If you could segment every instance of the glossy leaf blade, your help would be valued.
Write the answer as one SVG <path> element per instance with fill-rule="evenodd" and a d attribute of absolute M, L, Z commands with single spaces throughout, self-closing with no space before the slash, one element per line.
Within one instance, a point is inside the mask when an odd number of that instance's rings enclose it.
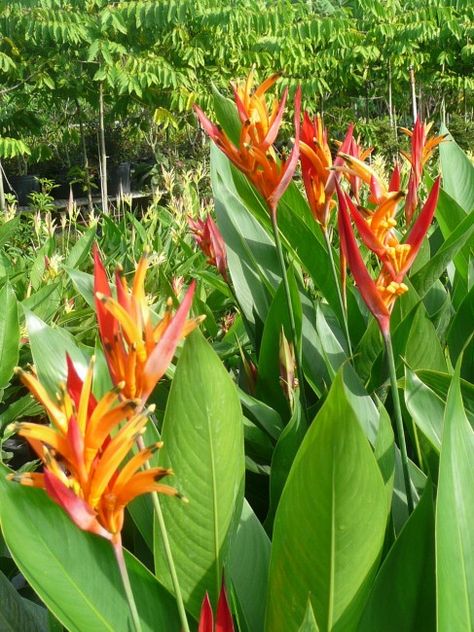
<path fill-rule="evenodd" d="M 189 499 L 189 503 L 183 503 L 174 498 L 163 498 L 161 502 L 178 575 L 186 606 L 197 619 L 206 590 L 215 608 L 220 590 L 222 567 L 227 562 L 230 542 L 240 518 L 243 498 L 244 462 L 242 414 L 236 387 L 218 357 L 199 332 L 194 332 L 186 340 L 178 364 L 169 396 L 162 432 L 163 448 L 159 454 L 160 464 L 173 467 L 175 479 L 170 481 Z M 172 588 L 159 530 L 155 524 L 155 561 L 157 576 L 164 585 Z"/>
<path fill-rule="evenodd" d="M 52 502 L 43 491 L 18 485 L 5 479 L 6 468 L 2 467 L 0 471 L 0 518 L 4 537 L 10 551 L 21 572 L 51 611 L 70 632 L 128 632 L 131 624 L 128 608 L 113 552 L 110 543 L 99 537 L 85 533 L 76 527 L 61 508 Z M 126 553 L 126 561 L 143 628 L 149 632 L 159 629 L 179 632 L 179 622 L 174 601 L 150 573 L 132 556 Z"/>
<path fill-rule="evenodd" d="M 12 376 L 14 368 L 18 362 L 20 333 L 19 328 L 17 301 L 15 293 L 9 283 L 6 283 L 0 291 L 0 304 L 1 308 L 0 315 L 0 388 L 7 386 Z"/>
<path fill-rule="evenodd" d="M 308 597 L 311 603 L 320 630 L 337 630 L 354 629 L 360 616 L 383 544 L 387 515 L 387 504 L 383 481 L 375 458 L 353 410 L 346 400 L 340 373 L 333 383 L 327 399 L 307 433 L 293 464 L 276 513 L 265 630 L 269 632 L 290 632 L 298 629 L 305 615 Z"/>
<path fill-rule="evenodd" d="M 387 632 L 414 632 L 435 630 L 435 567 L 434 544 L 434 512 L 431 485 L 428 485 L 420 501 L 387 555 L 378 573 L 357 632 L 372 632 L 376 630 Z"/>
<path fill-rule="evenodd" d="M 459 362 L 448 393 L 441 450 L 436 518 L 437 605 L 438 632 L 463 632 L 474 628 L 474 488 L 474 432 L 470 426 L 463 408 L 459 377 Z"/>

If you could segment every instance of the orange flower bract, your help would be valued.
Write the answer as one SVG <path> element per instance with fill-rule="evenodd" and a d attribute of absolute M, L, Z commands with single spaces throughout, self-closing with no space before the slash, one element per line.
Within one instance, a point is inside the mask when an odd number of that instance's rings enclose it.
<path fill-rule="evenodd" d="M 172 473 L 170 469 L 156 467 L 143 471 L 139 470 L 162 444 L 156 444 L 137 453 L 122 465 L 136 440 L 144 431 L 147 420 L 146 412 L 137 414 L 138 402 L 121 398 L 119 385 L 97 401 L 92 392 L 93 361 L 92 360 L 83 382 L 78 375 L 72 362 L 68 356 L 67 385 L 62 385 L 55 402 L 34 375 L 17 369 L 20 378 L 47 411 L 51 421 L 51 426 L 34 423 L 15 423 L 12 428 L 21 436 L 25 437 L 43 463 L 43 472 L 29 472 L 13 474 L 9 477 L 25 485 L 45 489 L 52 500 L 62 507 L 78 527 L 110 540 L 116 544 L 120 542 L 125 506 L 139 495 L 154 491 L 175 496 L 179 494 L 175 489 L 159 482 L 164 477 Z"/>
<path fill-rule="evenodd" d="M 114 384 L 123 383 L 123 397 L 140 400 L 143 405 L 159 380 L 165 373 L 174 355 L 178 343 L 198 325 L 202 318 L 187 319 L 192 302 L 195 285 L 192 283 L 177 311 L 173 315 L 170 303 L 162 319 L 154 324 L 145 292 L 144 284 L 148 261 L 146 255 L 142 257 L 138 265 L 130 288 L 120 270 L 116 270 L 116 299 L 112 294 L 105 270 L 96 246 L 94 252 L 94 281 L 95 303 L 100 337 L 111 376 Z"/>
<path fill-rule="evenodd" d="M 238 142 L 234 143 L 220 127 L 212 123 L 198 106 L 194 108 L 203 129 L 214 142 L 236 167 L 246 175 L 264 199 L 271 213 L 276 214 L 278 202 L 288 186 L 296 169 L 299 152 L 299 138 L 301 95 L 301 89 L 297 89 L 295 97 L 295 141 L 290 154 L 286 159 L 278 155 L 273 145 L 281 125 L 288 89 L 286 89 L 280 102 L 274 99 L 269 107 L 266 100 L 266 93 L 280 76 L 274 74 L 253 91 L 253 72 L 251 72 L 246 81 L 234 87 L 234 96 L 237 109 L 242 125 Z"/>

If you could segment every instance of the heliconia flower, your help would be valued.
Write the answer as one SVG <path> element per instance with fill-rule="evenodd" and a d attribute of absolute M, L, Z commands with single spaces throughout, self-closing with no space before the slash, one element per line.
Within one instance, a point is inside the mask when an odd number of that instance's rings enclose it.
<path fill-rule="evenodd" d="M 231 612 L 228 603 L 225 587 L 223 581 L 220 593 L 217 608 L 216 619 L 214 622 L 214 616 L 207 591 L 202 603 L 198 628 L 198 632 L 234 632 L 234 626 Z"/>
<path fill-rule="evenodd" d="M 276 140 L 281 123 L 288 94 L 288 87 L 284 91 L 281 100 L 274 98 L 269 109 L 265 96 L 268 90 L 274 85 L 281 75 L 276 73 L 268 78 L 252 92 L 254 73 L 253 68 L 245 81 L 238 83 L 234 86 L 234 96 L 237 109 L 242 125 L 251 122 L 248 131 L 252 144 L 257 145 L 264 149 L 270 147 Z"/>
<path fill-rule="evenodd" d="M 429 137 L 429 133 L 433 123 L 426 124 L 418 116 L 412 131 L 401 127 L 401 131 L 411 138 L 411 148 L 410 153 L 400 151 L 410 164 L 411 168 L 405 207 L 405 212 L 407 223 L 410 223 L 418 205 L 418 191 L 421 181 L 424 166 L 430 158 L 434 150 L 446 137 L 446 135 L 441 135 Z"/>
<path fill-rule="evenodd" d="M 234 88 L 236 105 L 242 124 L 238 145 L 234 144 L 221 128 L 210 121 L 198 106 L 193 106 L 203 129 L 236 167 L 246 175 L 264 199 L 271 213 L 276 214 L 278 202 L 290 183 L 297 165 L 299 150 L 300 111 L 301 103 L 301 87 L 297 89 L 295 96 L 295 139 L 292 150 L 287 158 L 278 155 L 273 145 L 280 127 L 286 100 L 286 90 L 279 104 L 274 101 L 272 107 L 268 109 L 264 95 L 277 79 L 278 75 L 270 77 L 252 92 L 253 73 L 251 73 L 243 85 Z"/>
<path fill-rule="evenodd" d="M 400 167 L 397 161 L 394 166 L 388 188 L 389 192 L 399 191 L 401 184 L 401 176 Z"/>
<path fill-rule="evenodd" d="M 328 142 L 328 136 L 327 131 L 322 122 L 321 117 L 317 114 L 312 121 L 306 110 L 303 115 L 303 122 L 301 130 L 300 151 L 303 180 L 309 204 L 315 219 L 325 231 L 328 224 L 331 210 L 335 205 L 333 198 L 335 190 L 335 183 L 340 174 L 332 168 L 343 166 L 343 161 L 340 157 L 336 157 L 334 164 Z M 344 141 L 341 146 L 341 151 L 349 151 L 352 140 L 353 126 L 350 125 Z"/>
<path fill-rule="evenodd" d="M 162 478 L 172 473 L 169 469 L 154 467 L 145 471 L 139 470 L 162 444 L 158 443 L 139 452 L 122 465 L 136 440 L 144 432 L 149 410 L 137 414 L 138 402 L 121 397 L 122 383 L 98 400 L 92 395 L 93 359 L 90 364 L 84 381 L 79 377 L 69 356 L 67 356 L 67 383 L 61 386 L 55 402 L 35 376 L 18 368 L 16 373 L 46 410 L 52 425 L 23 422 L 12 424 L 12 430 L 25 437 L 43 464 L 43 472 L 28 472 L 12 474 L 8 477 L 25 485 L 44 489 L 53 501 L 60 505 L 79 528 L 105 538 L 115 544 L 120 543 L 126 505 L 139 495 L 155 491 L 173 496 L 180 496 L 175 489 L 160 483 Z"/>
<path fill-rule="evenodd" d="M 360 160 L 360 161 L 364 161 L 371 155 L 374 148 L 372 147 L 365 149 L 364 150 L 360 144 L 360 137 L 356 140 L 352 135 L 351 141 L 347 150 L 344 149 L 343 144 L 339 142 L 340 151 Z M 359 204 L 360 196 L 361 178 L 357 175 L 349 173 L 343 173 L 349 182 L 351 192 L 357 204 Z M 343 163 L 343 158 L 339 155 L 336 159 Z"/>
<path fill-rule="evenodd" d="M 346 193 L 338 186 L 339 212 L 339 228 L 341 248 L 363 299 L 378 322 L 383 335 L 388 335 L 390 328 L 390 315 L 397 297 L 409 290 L 404 282 L 404 277 L 415 260 L 433 218 L 439 195 L 440 178 L 435 182 L 423 208 L 404 242 L 400 243 L 393 232 L 394 220 L 380 230 L 378 225 L 374 225 L 372 216 L 369 222 L 363 218 Z M 356 242 L 351 223 L 351 215 L 358 229 L 361 237 L 366 246 L 376 254 L 382 264 L 378 279 L 374 281 L 367 270 Z"/>
<path fill-rule="evenodd" d="M 282 326 L 280 333 L 279 360 L 280 384 L 284 392 L 286 397 L 290 403 L 291 408 L 293 411 L 294 399 L 294 393 L 298 383 L 295 376 L 296 372 L 296 362 L 294 348 L 293 344 L 287 340 Z"/>
<path fill-rule="evenodd" d="M 140 259 L 130 289 L 120 269 L 116 271 L 116 298 L 114 298 L 96 245 L 94 251 L 94 285 L 95 303 L 100 337 L 111 376 L 115 385 L 123 384 L 122 393 L 125 398 L 138 399 L 144 404 L 159 380 L 164 375 L 180 341 L 199 325 L 203 317 L 187 319 L 192 302 L 195 286 L 194 281 L 190 286 L 181 304 L 174 315 L 171 308 L 172 302 L 170 298 L 164 317 L 156 323 L 153 322 L 144 287 L 145 277 L 148 263 L 146 254 Z"/>
<path fill-rule="evenodd" d="M 348 176 L 353 176 L 358 178 L 369 186 L 370 191 L 369 202 L 377 205 L 382 203 L 398 192 L 391 188 L 384 181 L 376 171 L 369 165 L 364 162 L 360 159 L 342 151 L 337 154 L 343 159 L 345 164 L 341 167 L 337 167 L 337 170 L 342 172 Z"/>
<path fill-rule="evenodd" d="M 206 256 L 208 263 L 216 267 L 219 272 L 226 281 L 228 280 L 227 265 L 227 258 L 224 240 L 216 224 L 209 214 L 205 219 L 196 219 L 188 218 L 188 223 L 194 238 L 199 247 Z"/>

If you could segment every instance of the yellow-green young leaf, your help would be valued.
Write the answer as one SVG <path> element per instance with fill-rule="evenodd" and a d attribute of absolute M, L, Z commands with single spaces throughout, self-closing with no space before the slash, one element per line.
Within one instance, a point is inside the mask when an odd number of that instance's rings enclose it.
<path fill-rule="evenodd" d="M 334 381 L 327 399 L 307 433 L 293 464 L 277 510 L 275 521 L 265 628 L 267 632 L 297 632 L 304 618 L 309 598 L 320 630 L 355 630 L 382 549 L 387 519 L 387 503 L 383 480 L 376 460 L 355 413 L 347 401 L 340 372 Z"/>
<path fill-rule="evenodd" d="M 245 462 L 244 457 L 242 412 L 236 387 L 220 360 L 200 332 L 196 331 L 186 339 L 177 367 L 168 399 L 162 433 L 163 447 L 159 454 L 160 465 L 171 466 L 176 476 L 168 482 L 178 487 L 188 499 L 188 504 L 173 498 L 163 496 L 161 503 L 179 580 L 187 608 L 197 619 L 206 590 L 215 606 L 220 591 L 223 567 L 227 562 L 230 543 L 241 515 L 243 496 Z M 155 565 L 158 578 L 171 591 L 172 586 L 159 528 L 155 521 Z"/>
<path fill-rule="evenodd" d="M 298 632 L 319 632 L 319 630 L 313 610 L 312 606 L 310 601 L 308 600 L 307 608 L 304 619 L 300 627 Z"/>
<path fill-rule="evenodd" d="M 474 629 L 474 529 L 474 433 L 465 414 L 462 400 L 459 375 L 462 358 L 459 358 L 448 394 L 442 440 L 436 513 L 437 608 L 438 632 L 463 632 Z"/>
<path fill-rule="evenodd" d="M 75 525 L 61 508 L 50 500 L 44 491 L 23 486 L 6 480 L 7 468 L 0 465 L 0 519 L 6 544 L 21 572 L 55 617 L 71 632 L 129 632 L 131 625 L 130 615 L 113 551 L 109 542 L 97 536 L 83 532 Z M 175 602 L 151 573 L 135 558 L 126 552 L 126 561 L 134 595 L 144 632 L 160 630 L 179 632 L 180 628 Z"/>

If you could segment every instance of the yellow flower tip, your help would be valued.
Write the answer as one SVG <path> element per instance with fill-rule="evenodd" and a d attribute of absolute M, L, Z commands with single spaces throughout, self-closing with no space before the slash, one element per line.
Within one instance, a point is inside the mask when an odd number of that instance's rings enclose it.
<path fill-rule="evenodd" d="M 152 414 L 154 413 L 156 409 L 156 405 L 154 404 L 152 404 L 147 407 L 147 414 Z"/>
<path fill-rule="evenodd" d="M 103 303 L 107 302 L 107 297 L 101 292 L 96 292 L 95 295 L 97 299 Z"/>
<path fill-rule="evenodd" d="M 6 480 L 18 482 L 18 475 L 15 473 L 11 473 L 6 476 Z"/>
<path fill-rule="evenodd" d="M 176 495 L 176 497 L 184 503 L 187 504 L 189 504 L 189 499 L 178 491 Z"/>
<path fill-rule="evenodd" d="M 96 361 L 96 356 L 97 355 L 93 354 L 90 359 L 90 367 L 93 367 L 95 365 Z"/>
<path fill-rule="evenodd" d="M 124 389 L 126 385 L 126 381 L 124 380 L 122 380 L 116 385 L 111 390 L 118 393 Z"/>
<path fill-rule="evenodd" d="M 147 244 L 144 246 L 143 253 L 142 257 L 146 258 L 150 255 L 151 251 L 151 249 L 149 245 Z"/>
<path fill-rule="evenodd" d="M 153 454 L 163 447 L 163 445 L 164 445 L 162 441 L 158 441 L 160 442 L 157 442 L 149 448 L 150 452 L 150 454 Z"/>
<path fill-rule="evenodd" d="M 14 369 L 14 374 L 18 376 L 20 376 L 26 372 L 21 368 L 22 367 L 16 366 Z"/>
<path fill-rule="evenodd" d="M 21 423 L 19 422 L 12 422 L 6 427 L 6 431 L 9 433 L 18 433 L 21 428 Z"/>
<path fill-rule="evenodd" d="M 172 297 L 168 297 L 167 301 L 166 302 L 166 307 L 169 309 L 173 307 L 173 301 Z"/>

